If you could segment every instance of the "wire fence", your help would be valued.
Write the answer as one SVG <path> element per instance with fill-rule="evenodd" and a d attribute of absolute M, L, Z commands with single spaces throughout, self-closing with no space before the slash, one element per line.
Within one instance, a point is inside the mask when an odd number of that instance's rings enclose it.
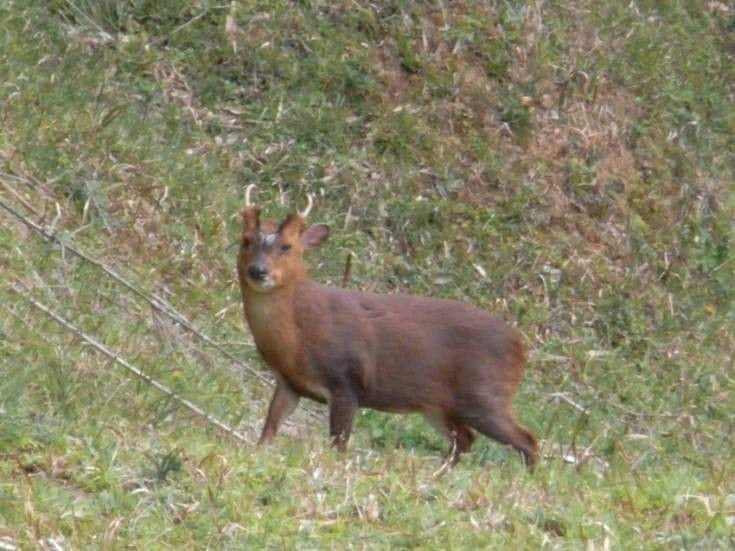
<path fill-rule="evenodd" d="M 46 314 L 64 328 L 79 337 L 96 350 L 109 358 L 137 377 L 186 408 L 212 425 L 240 441 L 248 443 L 250 439 L 192 402 L 178 394 L 165 385 L 144 372 L 119 355 L 115 353 L 96 339 L 84 332 L 43 304 L 35 300 L 28 291 L 16 284 L 10 288 L 23 297 L 33 306 Z"/>

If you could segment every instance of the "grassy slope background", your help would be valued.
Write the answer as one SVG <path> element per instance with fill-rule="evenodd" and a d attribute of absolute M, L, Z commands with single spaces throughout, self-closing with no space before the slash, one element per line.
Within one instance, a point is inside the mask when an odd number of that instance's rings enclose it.
<path fill-rule="evenodd" d="M 530 363 L 517 403 L 520 419 L 543 439 L 543 458 L 537 472 L 527 475 L 516 456 L 482 438 L 457 470 L 433 480 L 445 443 L 419 417 L 361 413 L 349 453 L 343 460 L 326 446 L 326 424 L 300 411 L 273 448 L 258 453 L 221 435 L 151 388 L 134 379 L 10 291 L 10 282 L 22 282 L 35 297 L 152 375 L 254 438 L 264 415 L 270 389 L 90 265 L 36 236 L 4 212 L 0 217 L 0 538 L 2 546 L 214 547 L 251 545 L 447 547 L 511 543 L 515 546 L 729 547 L 735 518 L 735 471 L 733 465 L 733 250 L 734 10 L 720 2 L 435 2 L 267 2 L 55 0 L 51 2 L 4 2 L 0 8 L 0 199 L 112 267 L 149 293 L 161 294 L 233 356 L 258 365 L 241 317 L 232 248 L 245 184 L 258 183 L 258 200 L 274 218 L 302 204 L 306 191 L 319 198 L 312 218 L 332 225 L 331 241 L 311 256 L 315 278 L 340 284 L 346 254 L 354 253 L 350 288 L 419 293 L 471 301 L 518 325 L 530 344 Z M 237 24 L 225 33 L 226 15 Z"/>

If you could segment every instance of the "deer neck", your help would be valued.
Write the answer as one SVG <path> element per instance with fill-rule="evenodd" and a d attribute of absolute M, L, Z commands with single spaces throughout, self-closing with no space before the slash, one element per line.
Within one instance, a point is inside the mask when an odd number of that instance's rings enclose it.
<path fill-rule="evenodd" d="M 260 293 L 248 288 L 243 290 L 244 310 L 246 319 L 258 348 L 268 363 L 278 369 L 288 369 L 298 358 L 301 346 L 294 311 L 297 289 L 297 285 L 291 285 L 266 293 Z"/>

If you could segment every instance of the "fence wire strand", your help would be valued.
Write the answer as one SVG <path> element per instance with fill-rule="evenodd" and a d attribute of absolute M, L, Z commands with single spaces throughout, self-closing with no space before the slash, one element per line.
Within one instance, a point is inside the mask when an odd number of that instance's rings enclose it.
<path fill-rule="evenodd" d="M 33 306 L 43 312 L 60 325 L 80 338 L 95 349 L 137 377 L 141 379 L 207 422 L 234 438 L 245 443 L 251 443 L 250 439 L 240 432 L 234 429 L 213 415 L 207 412 L 192 402 L 178 394 L 165 385 L 144 372 L 91 336 L 87 334 L 40 302 L 34 299 L 28 291 L 21 289 L 19 285 L 15 284 L 10 286 L 11 290 L 23 297 Z"/>

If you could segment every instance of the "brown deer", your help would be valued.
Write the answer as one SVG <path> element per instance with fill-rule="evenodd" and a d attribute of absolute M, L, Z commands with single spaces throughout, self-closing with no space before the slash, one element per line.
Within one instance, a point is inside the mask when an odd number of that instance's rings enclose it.
<path fill-rule="evenodd" d="M 313 204 L 311 195 L 305 211 L 288 215 L 281 223 L 260 219 L 260 208 L 250 204 L 251 184 L 246 190 L 246 207 L 242 213 L 243 231 L 237 264 L 245 316 L 260 354 L 275 374 L 277 383 L 259 443 L 271 442 L 283 420 L 293 411 L 302 396 L 328 404 L 330 435 L 337 449 L 345 451 L 357 409 L 362 407 L 391 412 L 419 412 L 450 438 L 451 448 L 448 463 L 456 464 L 460 454 L 471 449 L 475 430 L 519 451 L 529 467 L 537 460 L 536 438 L 516 422 L 510 407 L 524 368 L 524 353 L 520 334 L 500 320 L 475 307 L 455 301 L 403 295 L 356 292 L 320 285 L 309 278 L 302 254 L 327 239 L 329 227 L 322 224 L 306 226 L 306 218 Z"/>

